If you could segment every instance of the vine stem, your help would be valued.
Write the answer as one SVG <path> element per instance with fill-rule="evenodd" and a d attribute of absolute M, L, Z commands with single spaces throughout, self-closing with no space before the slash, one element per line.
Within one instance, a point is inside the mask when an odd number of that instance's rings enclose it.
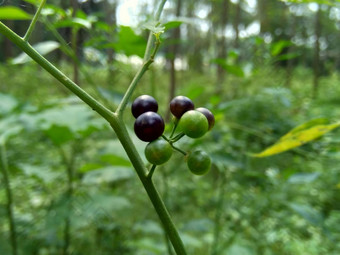
<path fill-rule="evenodd" d="M 27 42 L 28 41 L 30 36 L 34 29 L 37 21 L 40 15 L 41 11 L 44 6 L 46 2 L 46 0 L 42 0 L 34 16 L 26 33 L 23 39 L 23 40 Z"/>
<path fill-rule="evenodd" d="M 1 157 L 1 171 L 3 175 L 4 182 L 7 199 L 7 206 L 6 204 L 9 223 L 10 233 L 10 237 L 12 249 L 12 255 L 17 255 L 17 249 L 16 230 L 14 217 L 13 206 L 13 199 L 12 192 L 10 184 L 8 172 L 9 172 L 8 167 L 7 154 L 6 150 L 5 143 L 3 140 L 0 145 Z"/>

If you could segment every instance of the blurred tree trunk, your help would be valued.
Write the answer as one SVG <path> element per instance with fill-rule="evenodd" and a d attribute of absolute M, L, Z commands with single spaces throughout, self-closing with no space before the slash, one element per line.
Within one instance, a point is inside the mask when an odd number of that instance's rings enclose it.
<path fill-rule="evenodd" d="M 173 42 L 170 48 L 170 76 L 169 97 L 169 104 L 172 99 L 173 99 L 175 95 L 176 85 L 176 75 L 175 62 L 178 51 L 178 47 L 180 38 L 180 27 L 177 27 L 173 30 L 172 39 Z M 180 17 L 181 11 L 182 2 L 181 0 L 177 0 L 176 3 L 176 17 Z M 170 116 L 170 112 L 168 109 L 166 115 L 165 120 L 169 122 Z"/>
<path fill-rule="evenodd" d="M 117 24 L 116 12 L 117 8 L 117 1 L 113 1 L 107 0 L 105 1 L 105 5 L 106 23 L 110 26 L 111 30 L 108 34 L 108 41 L 112 41 L 112 35 L 113 37 L 116 30 Z M 107 65 L 109 69 L 108 72 L 108 79 L 107 79 L 109 83 L 112 83 L 114 74 L 114 70 L 113 66 L 115 55 L 114 49 L 110 47 L 107 51 Z"/>
<path fill-rule="evenodd" d="M 239 48 L 239 27 L 241 20 L 241 12 L 242 0 L 238 0 L 236 7 L 235 17 L 233 25 L 235 34 L 234 41 L 234 48 L 237 49 Z"/>
<path fill-rule="evenodd" d="M 295 62 L 294 58 L 287 60 L 286 69 L 286 76 L 285 85 L 286 87 L 290 87 L 293 73 L 293 70 Z M 296 33 L 297 17 L 292 15 L 289 21 L 291 23 L 291 27 L 290 36 L 289 34 L 290 41 L 292 41 Z M 294 45 L 292 45 L 288 47 L 287 52 L 288 55 L 293 54 L 295 50 L 296 49 Z"/>
<path fill-rule="evenodd" d="M 71 43 L 73 51 L 77 59 L 79 59 L 78 34 L 78 29 L 73 27 L 71 30 Z M 78 64 L 76 60 L 73 60 L 73 81 L 77 84 L 79 85 L 79 69 Z M 72 17 L 75 17 L 77 12 L 79 8 L 78 0 L 71 0 L 72 10 L 73 10 L 72 15 Z"/>
<path fill-rule="evenodd" d="M 268 4 L 268 0 L 258 0 L 257 5 L 258 18 L 260 22 L 260 34 L 263 34 L 269 31 L 269 25 L 267 11 Z"/>
<path fill-rule="evenodd" d="M 215 5 L 215 8 L 219 8 L 220 9 L 215 11 L 220 12 L 220 20 L 219 24 L 220 28 L 220 37 L 217 41 L 217 58 L 219 59 L 226 60 L 227 54 L 226 36 L 225 36 L 227 24 L 228 23 L 229 5 L 229 0 L 224 0 L 220 1 L 221 5 Z M 225 71 L 221 65 L 217 65 L 217 79 L 216 90 L 218 94 L 222 91 L 223 83 L 225 79 Z"/>
<path fill-rule="evenodd" d="M 314 54 L 313 65 L 313 70 L 314 74 L 313 81 L 313 98 L 316 98 L 317 96 L 318 89 L 319 85 L 320 67 L 320 46 L 321 26 L 321 7 L 318 3 L 318 9 L 315 15 L 315 25 L 314 29 L 315 37 Z"/>

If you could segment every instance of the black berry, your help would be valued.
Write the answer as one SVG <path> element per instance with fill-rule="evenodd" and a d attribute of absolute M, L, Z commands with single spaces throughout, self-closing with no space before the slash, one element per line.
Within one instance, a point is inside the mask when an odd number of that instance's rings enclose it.
<path fill-rule="evenodd" d="M 134 125 L 134 129 L 135 133 L 139 139 L 146 142 L 150 142 L 155 140 L 163 134 L 164 130 L 164 122 L 161 116 L 154 112 L 149 111 L 142 114 L 137 118 Z"/>
<path fill-rule="evenodd" d="M 174 98 L 173 98 L 170 103 L 170 109 L 173 115 L 179 119 L 180 119 L 183 114 L 188 111 L 194 109 L 194 105 L 192 101 L 188 98 L 184 96 L 178 96 Z"/>
<path fill-rule="evenodd" d="M 215 119 L 213 114 L 208 110 L 208 109 L 202 107 L 195 109 L 195 110 L 200 112 L 204 114 L 208 121 L 209 126 L 208 130 L 211 130 L 213 127 L 215 123 Z"/>
<path fill-rule="evenodd" d="M 158 104 L 156 100 L 151 96 L 147 95 L 141 95 L 135 99 L 132 105 L 131 110 L 134 117 L 136 118 L 142 114 L 149 111 L 153 112 L 157 112 L 158 108 Z"/>

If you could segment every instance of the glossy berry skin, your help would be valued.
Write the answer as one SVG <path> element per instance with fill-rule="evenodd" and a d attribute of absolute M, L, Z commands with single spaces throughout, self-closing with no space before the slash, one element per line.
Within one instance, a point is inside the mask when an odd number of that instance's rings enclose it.
<path fill-rule="evenodd" d="M 207 109 L 202 107 L 196 109 L 195 110 L 200 112 L 204 114 L 208 121 L 209 128 L 207 129 L 210 130 L 213 128 L 213 127 L 215 123 L 215 119 L 213 114 Z"/>
<path fill-rule="evenodd" d="M 136 120 L 134 125 L 134 129 L 135 133 L 139 139 L 146 142 L 150 142 L 155 140 L 163 134 L 164 130 L 164 122 L 161 116 L 154 112 L 149 111 L 140 115 Z"/>
<path fill-rule="evenodd" d="M 142 114 L 149 111 L 153 112 L 157 112 L 158 110 L 158 104 L 156 100 L 151 96 L 147 95 L 142 95 L 138 97 L 137 97 L 132 104 L 131 110 L 134 117 L 136 118 Z"/>
<path fill-rule="evenodd" d="M 160 165 L 166 162 L 171 158 L 173 150 L 172 149 L 171 145 L 166 141 L 160 138 L 151 142 L 146 146 L 145 151 L 145 155 L 147 160 L 152 164 L 156 165 Z"/>
<path fill-rule="evenodd" d="M 192 110 L 194 109 L 194 105 L 192 101 L 188 98 L 184 96 L 178 96 L 174 98 L 173 98 L 170 103 L 170 110 L 173 115 L 177 118 L 180 119 L 184 113 L 190 110 Z"/>
<path fill-rule="evenodd" d="M 189 154 L 187 161 L 187 165 L 189 169 L 193 174 L 198 175 L 203 175 L 207 173 L 210 169 L 211 165 L 211 160 L 208 154 L 200 149 Z"/>
<path fill-rule="evenodd" d="M 184 113 L 179 122 L 179 128 L 183 133 L 189 137 L 194 138 L 198 138 L 203 136 L 208 130 L 209 124 L 208 126 L 208 121 L 204 114 L 195 110 L 191 110 L 185 113 Z"/>

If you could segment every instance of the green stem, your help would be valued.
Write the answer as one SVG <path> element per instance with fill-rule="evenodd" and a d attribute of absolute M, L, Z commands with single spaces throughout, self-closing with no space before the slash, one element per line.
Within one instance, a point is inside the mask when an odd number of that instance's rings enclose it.
<path fill-rule="evenodd" d="M 111 125 L 125 150 L 137 173 L 161 221 L 177 254 L 178 255 L 186 255 L 185 249 L 181 239 L 169 213 L 166 208 L 164 203 L 155 187 L 153 182 L 151 178 L 148 179 L 147 170 L 132 141 L 121 118 L 120 118 L 115 114 Z"/>
<path fill-rule="evenodd" d="M 147 177 L 151 179 L 155 170 L 157 165 L 152 165 L 152 166 L 149 172 L 148 173 Z"/>
<path fill-rule="evenodd" d="M 183 133 L 179 133 L 177 136 L 170 140 L 172 144 L 173 143 L 174 143 L 181 139 L 184 135 L 185 137 L 185 134 Z"/>
<path fill-rule="evenodd" d="M 7 206 L 6 204 L 9 223 L 10 233 L 10 237 L 12 249 L 12 255 L 17 255 L 17 247 L 16 232 L 16 228 L 14 219 L 13 204 L 13 199 L 12 192 L 10 184 L 8 172 L 9 172 L 8 168 L 7 155 L 5 144 L 3 141 L 0 146 L 1 146 L 0 151 L 1 149 L 1 171 L 3 175 L 4 183 L 7 199 Z"/>
<path fill-rule="evenodd" d="M 99 114 L 110 123 L 113 117 L 113 112 L 112 112 L 87 93 L 71 80 L 52 64 L 46 59 L 37 52 L 29 43 L 24 40 L 5 25 L 0 21 L 0 32 L 4 35 L 14 43 L 28 55 L 53 76 L 72 92 Z"/>
<path fill-rule="evenodd" d="M 148 67 L 152 64 L 153 60 L 154 59 L 149 59 L 148 61 L 143 64 L 143 65 L 139 70 L 132 81 L 125 94 L 116 111 L 116 112 L 118 115 L 119 116 L 123 116 L 124 109 L 125 109 L 127 104 L 133 93 L 139 81 L 147 70 L 148 70 Z"/>
<path fill-rule="evenodd" d="M 28 41 L 30 36 L 34 29 L 37 21 L 41 12 L 41 11 L 44 6 L 46 2 L 46 0 L 42 0 L 34 16 L 26 33 L 23 39 L 23 40 L 27 42 Z"/>
<path fill-rule="evenodd" d="M 170 144 L 174 150 L 175 150 L 181 153 L 185 156 L 187 155 L 187 153 L 175 146 L 171 143 Z"/>
<path fill-rule="evenodd" d="M 144 59 L 145 63 L 148 59 L 150 59 L 151 54 L 153 45 L 155 40 L 155 38 L 152 31 L 149 34 L 146 50 L 144 55 Z M 159 6 L 155 14 L 154 19 L 157 23 L 160 19 L 160 17 L 163 10 L 164 6 L 166 2 L 166 0 L 162 0 L 162 1 Z"/>
<path fill-rule="evenodd" d="M 177 118 L 175 118 L 174 123 L 174 125 L 172 131 L 170 135 L 170 139 L 174 136 L 176 129 L 178 125 L 179 121 Z"/>

